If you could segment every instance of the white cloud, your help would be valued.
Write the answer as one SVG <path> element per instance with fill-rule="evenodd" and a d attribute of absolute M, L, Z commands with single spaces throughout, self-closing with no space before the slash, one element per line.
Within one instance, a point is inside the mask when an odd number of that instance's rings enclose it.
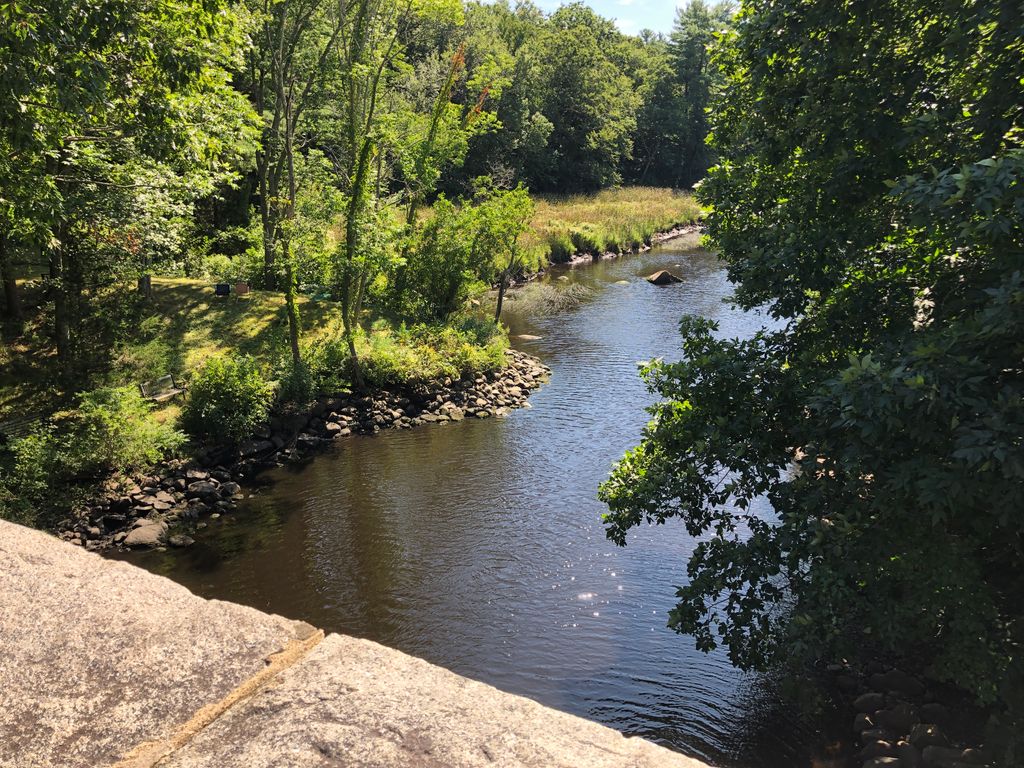
<path fill-rule="evenodd" d="M 622 19 L 614 19 L 621 32 L 628 34 L 631 34 L 637 31 L 638 25 L 636 20 L 629 18 Z"/>

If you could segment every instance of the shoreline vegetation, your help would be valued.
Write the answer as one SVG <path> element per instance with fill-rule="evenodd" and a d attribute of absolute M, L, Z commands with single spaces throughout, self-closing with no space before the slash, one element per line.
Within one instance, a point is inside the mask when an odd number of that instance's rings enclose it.
<path fill-rule="evenodd" d="M 343 343 L 343 323 L 339 303 L 315 296 L 298 295 L 295 303 L 304 323 L 301 344 L 305 376 L 297 377 L 282 356 L 287 334 L 287 301 L 282 292 L 254 290 L 247 295 L 215 296 L 213 279 L 151 277 L 147 298 L 127 285 L 112 287 L 97 298 L 111 314 L 119 314 L 119 332 L 108 339 L 109 366 L 94 377 L 95 390 L 67 398 L 50 388 L 46 355 L 38 356 L 38 342 L 8 346 L 0 391 L 0 422 L 10 425 L 16 412 L 36 416 L 8 444 L 8 472 L 24 471 L 33 460 L 38 466 L 23 488 L 8 488 L 0 502 L 10 519 L 55 531 L 63 538 L 91 549 L 188 543 L 203 514 L 217 514 L 233 507 L 242 481 L 270 465 L 305 460 L 336 438 L 424 424 L 504 415 L 509 409 L 524 406 L 528 396 L 551 372 L 535 358 L 509 348 L 506 330 L 484 315 L 494 292 L 482 284 L 445 325 L 409 327 L 367 317 L 356 340 L 364 386 L 354 385 Z M 693 231 L 700 209 L 688 194 L 667 190 L 619 189 L 593 195 L 543 200 L 523 240 L 530 249 L 569 233 L 573 250 L 557 251 L 564 263 L 641 252 L 662 241 Z M 24 335 L 38 339 L 52 321 L 46 310 L 45 287 L 26 281 L 22 291 L 28 309 Z M 159 404 L 146 402 L 137 393 L 140 384 L 170 373 L 186 392 Z M 93 461 L 82 459 L 100 443 L 120 443 L 130 434 L 148 436 L 150 445 Z M 19 513 L 18 491 L 42 505 Z M 536 278 L 553 259 L 545 254 L 536 273 L 523 274 L 524 280 Z M 39 457 L 48 451 L 61 463 L 48 467 Z M 238 402 L 253 405 L 251 415 L 236 414 Z M 630 225 L 630 217 L 641 207 L 648 208 L 645 217 Z"/>

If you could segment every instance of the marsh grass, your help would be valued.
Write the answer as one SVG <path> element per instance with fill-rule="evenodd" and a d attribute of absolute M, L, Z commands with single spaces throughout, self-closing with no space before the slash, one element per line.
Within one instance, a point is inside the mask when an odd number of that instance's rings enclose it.
<path fill-rule="evenodd" d="M 690 193 L 661 188 L 641 187 L 626 187 L 587 195 L 535 197 L 536 209 L 530 230 L 523 236 L 522 245 L 531 255 L 530 262 L 555 263 L 569 261 L 573 256 L 636 251 L 643 245 L 649 245 L 654 235 L 684 225 L 696 223 L 700 215 L 700 206 Z"/>
<path fill-rule="evenodd" d="M 505 299 L 515 306 L 516 313 L 531 316 L 542 316 L 551 315 L 577 307 L 590 295 L 590 290 L 585 286 L 573 283 L 564 286 L 547 283 L 529 283 L 508 293 Z"/>

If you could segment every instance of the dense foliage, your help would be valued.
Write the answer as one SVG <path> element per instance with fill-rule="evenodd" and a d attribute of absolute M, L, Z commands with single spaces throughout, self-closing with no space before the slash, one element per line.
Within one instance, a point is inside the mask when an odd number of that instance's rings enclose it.
<path fill-rule="evenodd" d="M 338 301 L 353 382 L 360 386 L 359 337 L 380 316 L 394 323 L 443 323 L 462 309 L 470 292 L 492 284 L 504 289 L 518 273 L 575 252 L 629 247 L 650 236 L 650 223 L 611 228 L 585 224 L 540 246 L 525 241 L 531 208 L 526 191 L 567 193 L 598 190 L 625 181 L 652 180 L 666 186 L 687 186 L 701 177 L 711 158 L 704 150 L 705 106 L 717 83 L 707 62 L 714 35 L 728 24 L 730 8 L 696 1 L 680 12 L 673 35 L 628 36 L 578 1 L 547 15 L 529 2 L 355 0 L 341 5 L 320 0 L 143 3 L 100 0 L 55 1 L 0 8 L 0 272 L 6 333 L 34 349 L 34 376 L 47 377 L 66 402 L 73 392 L 107 383 L 112 352 L 131 343 L 131 312 L 111 308 L 111 287 L 137 280 L 140 298 L 151 299 L 151 276 L 171 274 L 239 281 L 285 294 L 289 382 L 302 390 L 302 293 Z M 25 328 L 40 317 L 50 328 Z"/>
<path fill-rule="evenodd" d="M 152 420 L 149 405 L 135 387 L 101 389 L 80 395 L 76 409 L 58 415 L 52 422 L 42 425 L 10 446 L 13 459 L 7 469 L 0 469 L 0 517 L 35 525 L 53 525 L 56 515 L 67 513 L 78 499 L 77 493 L 91 491 L 91 483 L 115 471 L 128 473 L 146 469 L 173 453 L 183 445 L 186 436 L 168 424 Z"/>
<path fill-rule="evenodd" d="M 272 389 L 263 377 L 259 368 L 250 358 L 237 359 L 213 358 L 207 362 L 190 383 L 188 398 L 182 414 L 182 426 L 193 436 L 227 444 L 236 444 L 250 436 L 267 418 L 273 399 Z"/>
<path fill-rule="evenodd" d="M 740 666 L 756 667 L 782 655 L 888 653 L 996 704 L 1004 723 L 1022 714 L 1024 631 L 1024 209 L 1024 17 L 1017 3 L 888 0 L 865 4 L 748 1 L 720 58 L 727 82 L 713 112 L 713 143 L 722 158 L 703 187 L 710 241 L 722 251 L 741 307 L 765 306 L 777 324 L 746 342 L 722 339 L 710 323 L 692 318 L 683 321 L 684 357 L 680 363 L 654 362 L 644 372 L 650 387 L 662 397 L 641 445 L 626 455 L 603 488 L 609 536 L 622 544 L 630 526 L 679 516 L 693 535 L 701 537 L 670 622 L 707 650 L 722 643 Z M 766 495 L 776 514 L 756 515 L 750 504 Z M 1006 752 L 1004 765 L 1019 764 L 1021 754 Z"/>

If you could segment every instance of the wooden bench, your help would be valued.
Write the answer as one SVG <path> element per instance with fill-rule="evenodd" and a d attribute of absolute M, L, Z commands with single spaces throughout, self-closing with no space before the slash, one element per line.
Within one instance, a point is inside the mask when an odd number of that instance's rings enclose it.
<path fill-rule="evenodd" d="M 174 375 L 165 375 L 153 381 L 140 383 L 140 389 L 144 398 L 156 402 L 163 402 L 185 392 L 185 386 L 175 381 Z"/>

